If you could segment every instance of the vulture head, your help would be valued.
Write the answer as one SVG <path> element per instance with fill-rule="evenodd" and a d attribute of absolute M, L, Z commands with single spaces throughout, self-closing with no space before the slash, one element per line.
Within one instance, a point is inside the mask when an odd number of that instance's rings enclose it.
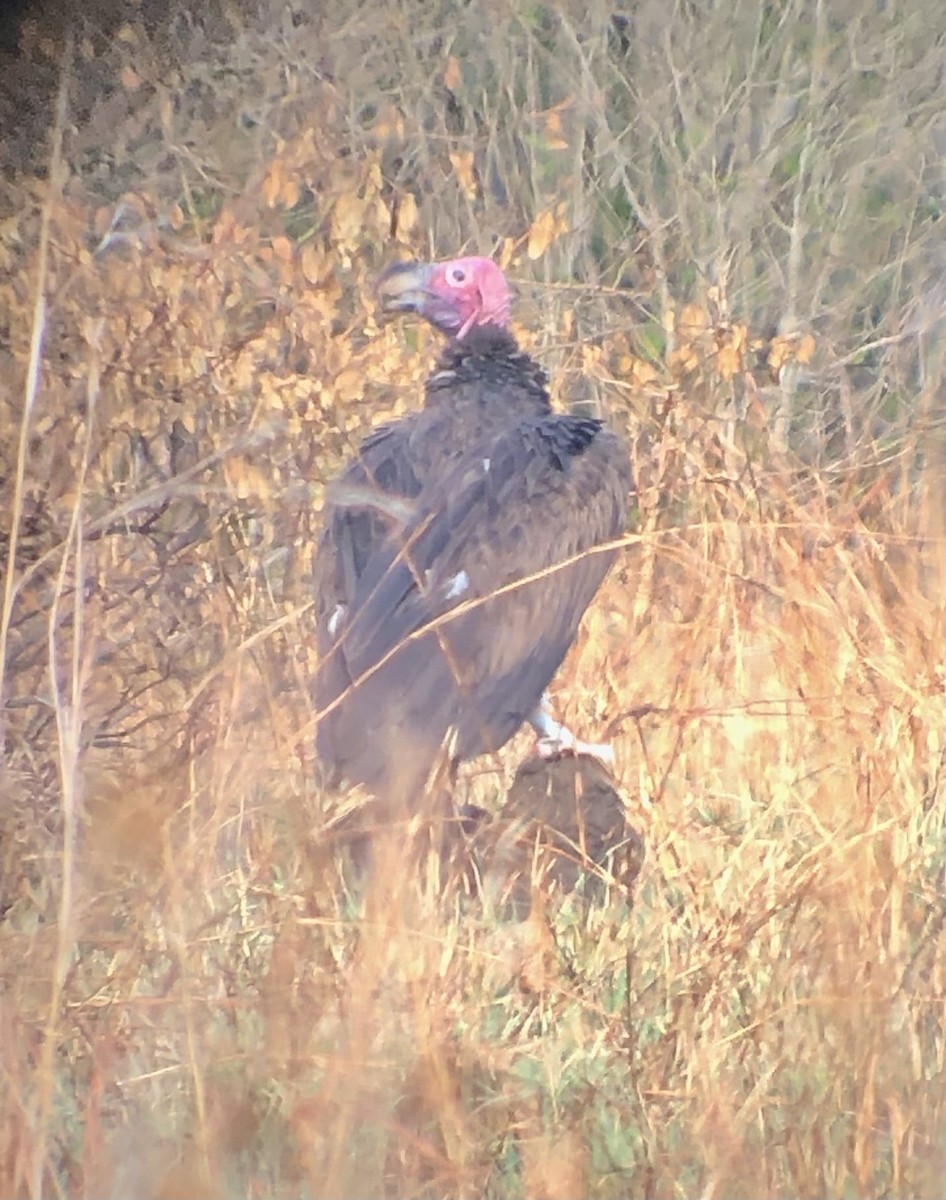
<path fill-rule="evenodd" d="M 510 292 L 502 270 L 490 258 L 474 256 L 437 263 L 398 263 L 389 268 L 380 278 L 377 288 L 382 307 L 386 312 L 412 311 L 423 317 L 448 336 L 462 339 L 472 327 L 490 324 L 506 328 L 509 322 Z"/>

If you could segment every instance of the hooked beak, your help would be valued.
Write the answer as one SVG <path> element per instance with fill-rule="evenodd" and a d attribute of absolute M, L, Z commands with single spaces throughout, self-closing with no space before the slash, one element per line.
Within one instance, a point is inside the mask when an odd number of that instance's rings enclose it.
<path fill-rule="evenodd" d="M 395 264 L 388 268 L 381 276 L 377 284 L 377 293 L 383 311 L 388 312 L 412 311 L 423 314 L 431 299 L 431 294 L 427 287 L 430 270 L 429 264 L 409 262 Z"/>

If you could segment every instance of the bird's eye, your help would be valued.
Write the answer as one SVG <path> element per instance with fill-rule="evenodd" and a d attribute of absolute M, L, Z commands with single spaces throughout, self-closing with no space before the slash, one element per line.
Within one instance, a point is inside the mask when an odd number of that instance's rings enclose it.
<path fill-rule="evenodd" d="M 451 285 L 460 286 L 464 284 L 467 280 L 466 271 L 461 267 L 456 266 L 450 269 L 447 274 L 448 281 Z"/>

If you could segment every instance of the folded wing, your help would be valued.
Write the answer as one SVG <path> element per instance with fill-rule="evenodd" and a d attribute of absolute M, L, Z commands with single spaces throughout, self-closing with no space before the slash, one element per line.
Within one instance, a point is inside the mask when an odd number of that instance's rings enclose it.
<path fill-rule="evenodd" d="M 400 786 L 421 787 L 441 747 L 449 741 L 452 757 L 466 759 L 501 746 L 536 707 L 575 637 L 580 620 L 612 562 L 614 551 L 602 548 L 622 533 L 631 473 L 621 443 L 592 419 L 550 414 L 527 419 L 471 446 L 454 467 L 418 492 L 412 510 L 369 519 L 387 521 L 386 534 L 363 567 L 327 651 L 336 664 L 335 683 L 346 698 L 325 722 L 332 756 L 347 777 L 383 789 L 394 770 Z"/>

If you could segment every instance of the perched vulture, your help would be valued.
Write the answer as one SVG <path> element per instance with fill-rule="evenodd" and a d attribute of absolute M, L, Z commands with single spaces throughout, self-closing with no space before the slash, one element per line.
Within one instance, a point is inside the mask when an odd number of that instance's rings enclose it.
<path fill-rule="evenodd" d="M 558 745 L 579 744 L 549 716 L 543 697 L 615 555 L 606 546 L 624 531 L 631 476 L 627 448 L 597 420 L 552 411 L 543 369 L 520 349 L 509 330 L 509 290 L 502 272 L 489 258 L 467 257 L 444 263 L 395 265 L 382 276 L 377 289 L 385 311 L 415 311 L 450 339 L 426 385 L 423 409 L 373 431 L 327 493 L 327 514 L 316 556 L 316 608 L 319 660 L 314 696 L 317 709 L 317 751 L 328 783 L 363 783 L 374 795 L 410 803 L 423 794 L 435 766 L 464 761 L 502 746 L 526 720 Z"/>

